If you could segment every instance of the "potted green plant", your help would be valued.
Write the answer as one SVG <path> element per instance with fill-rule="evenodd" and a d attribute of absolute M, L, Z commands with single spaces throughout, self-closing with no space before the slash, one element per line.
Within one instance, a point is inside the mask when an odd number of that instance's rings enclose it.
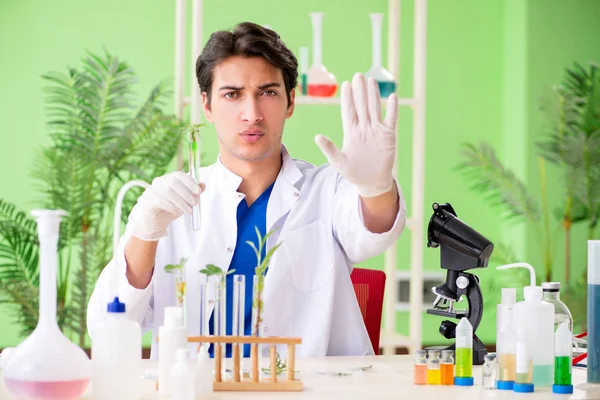
<path fill-rule="evenodd" d="M 166 114 L 162 107 L 170 91 L 165 83 L 157 84 L 140 104 L 136 104 L 135 93 L 136 74 L 129 64 L 108 53 L 100 54 L 86 53 L 79 68 L 70 68 L 65 72 L 50 72 L 44 75 L 50 144 L 40 149 L 33 171 L 40 208 L 62 209 L 68 212 L 61 225 L 57 290 L 57 317 L 60 328 L 81 346 L 85 345 L 87 303 L 100 273 L 111 257 L 112 219 L 116 193 L 125 182 L 135 179 L 149 181 L 167 171 L 177 151 L 184 125 L 172 115 Z M 38 315 L 37 305 L 39 277 L 38 267 L 39 247 L 34 221 L 24 212 L 5 200 L 0 198 L 0 302 L 11 308 L 13 321 L 23 327 L 23 334 L 27 334 L 35 328 Z M 141 191 L 137 189 L 124 201 L 123 224 Z"/>

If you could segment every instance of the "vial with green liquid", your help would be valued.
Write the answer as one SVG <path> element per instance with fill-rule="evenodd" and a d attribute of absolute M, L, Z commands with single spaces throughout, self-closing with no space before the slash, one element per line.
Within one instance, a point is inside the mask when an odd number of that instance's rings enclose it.
<path fill-rule="evenodd" d="M 562 322 L 559 326 L 555 334 L 554 346 L 555 362 L 555 376 L 553 388 L 553 393 L 562 394 L 569 394 L 573 393 L 571 364 L 572 360 L 572 335 L 569 326 L 566 322 Z"/>
<path fill-rule="evenodd" d="M 458 324 L 456 328 L 456 355 L 455 359 L 456 364 L 455 373 L 454 384 L 458 386 L 472 386 L 473 384 L 472 368 L 473 358 L 473 328 L 467 318 L 463 317 Z"/>

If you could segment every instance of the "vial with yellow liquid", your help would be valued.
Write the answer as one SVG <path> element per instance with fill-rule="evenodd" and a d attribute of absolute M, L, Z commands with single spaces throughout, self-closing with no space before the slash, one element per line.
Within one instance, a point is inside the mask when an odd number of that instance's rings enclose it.
<path fill-rule="evenodd" d="M 454 384 L 458 386 L 472 386 L 473 384 L 472 368 L 473 358 L 473 328 L 467 318 L 463 317 L 460 321 L 456 328 L 456 371 L 455 373 Z"/>
<path fill-rule="evenodd" d="M 427 371 L 427 384 L 432 385 L 441 385 L 440 356 L 440 350 L 428 350 Z"/>
<path fill-rule="evenodd" d="M 516 335 L 513 326 L 512 320 L 510 317 L 506 319 L 504 326 L 499 329 L 497 337 L 497 351 L 498 373 L 496 385 L 499 390 L 513 390 L 514 383 L 516 376 L 516 359 L 515 355 L 516 351 Z"/>

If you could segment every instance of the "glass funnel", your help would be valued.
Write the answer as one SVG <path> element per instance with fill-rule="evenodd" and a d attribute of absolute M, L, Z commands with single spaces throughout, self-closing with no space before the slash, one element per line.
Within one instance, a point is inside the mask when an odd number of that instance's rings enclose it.
<path fill-rule="evenodd" d="M 91 367 L 89 359 L 85 352 L 65 337 L 58 327 L 56 320 L 57 296 L 56 292 L 57 264 L 57 245 L 61 218 L 67 213 L 59 210 L 34 210 L 31 214 L 37 221 L 40 246 L 40 291 L 38 324 L 32 334 L 14 349 L 4 368 L 4 378 L 9 391 L 16 399 L 37 400 L 64 400 L 79 399 L 87 388 L 91 373 Z"/>
<path fill-rule="evenodd" d="M 367 78 L 370 77 L 374 78 L 378 83 L 381 98 L 386 97 L 395 92 L 396 88 L 396 83 L 393 75 L 382 66 L 382 54 L 381 49 L 382 45 L 381 41 L 383 14 L 381 13 L 371 13 L 370 15 L 372 30 L 372 64 L 366 75 Z"/>
<path fill-rule="evenodd" d="M 309 14 L 312 20 L 313 34 L 313 63 L 307 74 L 308 89 L 306 93 L 310 96 L 321 97 L 330 97 L 334 96 L 337 90 L 338 84 L 335 76 L 326 69 L 322 62 L 322 30 L 323 12 L 315 12 Z"/>

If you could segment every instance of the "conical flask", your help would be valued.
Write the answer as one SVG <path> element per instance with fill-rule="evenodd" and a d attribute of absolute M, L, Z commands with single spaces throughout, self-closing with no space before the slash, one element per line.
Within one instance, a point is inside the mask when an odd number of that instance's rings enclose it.
<path fill-rule="evenodd" d="M 35 218 L 38 225 L 38 234 L 40 245 L 40 291 L 38 324 L 33 332 L 12 352 L 4 368 L 4 378 L 8 389 L 16 399 L 37 400 L 64 400 L 79 399 L 86 390 L 91 374 L 91 363 L 85 352 L 64 336 L 56 323 L 56 305 L 57 247 L 61 217 L 67 214 L 62 210 L 33 210 L 31 214 Z"/>
<path fill-rule="evenodd" d="M 381 98 L 386 97 L 395 92 L 396 88 L 396 83 L 393 75 L 382 66 L 382 54 L 381 49 L 382 45 L 381 40 L 383 13 L 373 13 L 368 16 L 370 16 L 372 29 L 372 64 L 366 76 L 374 78 L 378 83 Z"/>
<path fill-rule="evenodd" d="M 322 97 L 331 97 L 335 95 L 338 86 L 336 77 L 326 69 L 322 62 L 322 30 L 323 12 L 315 12 L 309 14 L 312 20 L 313 34 L 313 63 L 307 74 L 308 88 L 307 92 L 309 96 Z"/>

